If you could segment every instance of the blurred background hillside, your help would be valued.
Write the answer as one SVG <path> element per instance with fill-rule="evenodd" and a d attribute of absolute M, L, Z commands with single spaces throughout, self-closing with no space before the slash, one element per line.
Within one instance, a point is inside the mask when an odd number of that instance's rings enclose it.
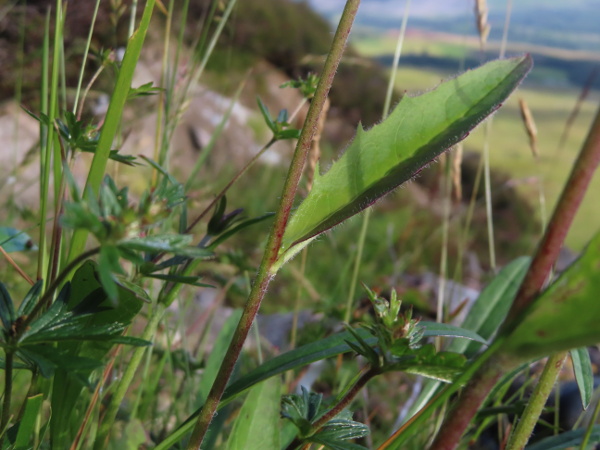
<path fill-rule="evenodd" d="M 600 0 L 582 0 L 567 2 L 526 0 L 514 2 L 509 12 L 504 0 L 488 1 L 490 33 L 484 48 L 480 45 L 472 0 L 424 0 L 411 3 L 393 101 L 434 88 L 440 81 L 498 56 L 508 11 L 507 56 L 530 52 L 536 66 L 521 88 L 495 116 L 488 143 L 491 154 L 496 248 L 500 264 L 533 250 L 585 136 L 600 97 L 600 27 Z M 256 0 L 239 1 L 201 80 L 203 87 L 227 99 L 246 80 L 239 104 L 256 114 L 246 126 L 256 141 L 251 145 L 222 144 L 222 156 L 239 147 L 258 148 L 268 136 L 257 123 L 256 96 L 260 96 L 275 115 L 280 108 L 292 109 L 299 98 L 276 88 L 285 80 L 318 71 L 329 46 L 333 26 L 344 4 L 341 0 Z M 368 127 L 380 120 L 393 55 L 406 4 L 396 0 L 363 0 L 347 52 L 331 92 L 332 103 L 323 139 L 323 169 L 344 148 L 359 122 Z M 364 259 L 365 278 L 380 273 L 393 279 L 403 270 L 437 267 L 441 245 L 440 175 L 443 166 L 434 164 L 406 187 L 380 203 L 369 231 Z M 0 5 L 0 103 L 16 102 L 34 111 L 39 110 L 40 60 L 46 12 L 56 4 L 54 0 L 13 0 Z M 466 140 L 462 174 L 463 198 L 452 206 L 450 256 L 456 256 L 463 231 L 461 224 L 471 196 L 476 206 L 471 227 L 467 231 L 468 257 L 474 273 L 485 272 L 488 263 L 482 186 L 474 193 L 474 179 L 486 139 L 481 127 Z M 85 68 L 88 80 L 101 64 L 100 50 L 122 48 L 127 40 L 129 1 L 102 1 L 94 33 L 91 63 Z M 72 86 L 79 73 L 83 44 L 87 36 L 95 2 L 69 2 L 66 14 L 65 85 Z M 278 193 L 282 167 L 255 170 L 231 194 L 251 215 L 274 209 L 276 195 L 256 197 L 256 188 Z M 600 176 L 596 178 L 567 242 L 572 251 L 580 251 L 600 222 L 597 196 L 600 191 Z M 158 10 L 142 56 L 149 79 L 160 80 L 159 72 L 152 72 L 153 65 L 160 64 L 164 44 L 165 16 Z M 354 220 L 317 246 L 328 247 L 350 261 L 361 221 Z M 210 0 L 191 0 L 185 35 L 187 58 L 192 56 Z M 517 102 L 520 98 L 528 104 L 538 129 L 539 156 L 533 158 Z M 91 89 L 89 98 L 98 102 L 114 83 L 114 73 L 105 70 Z M 203 181 L 203 192 L 213 191 L 234 172 L 226 166 Z M 195 136 L 190 146 L 203 147 L 211 130 L 194 130 L 193 125 L 185 132 Z M 208 122 L 217 120 L 224 112 L 207 102 L 202 103 Z M 323 267 L 315 266 L 315 284 L 318 288 Z M 179 160 L 173 167 L 193 165 L 193 160 Z M 146 106 L 127 117 L 144 117 Z M 239 155 L 220 157 L 226 161 L 241 160 Z M 198 148 L 192 149 L 187 158 L 196 158 Z M 93 117 L 91 100 L 86 113 Z"/>

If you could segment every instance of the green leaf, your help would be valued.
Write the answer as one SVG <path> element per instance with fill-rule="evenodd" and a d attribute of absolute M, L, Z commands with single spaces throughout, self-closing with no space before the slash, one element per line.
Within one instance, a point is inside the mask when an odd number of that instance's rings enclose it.
<path fill-rule="evenodd" d="M 539 441 L 532 445 L 526 447 L 525 450 L 560 450 L 578 447 L 583 441 L 584 436 L 587 430 L 584 428 L 573 430 L 571 430 L 555 436 L 548 437 Z M 600 442 L 600 425 L 594 425 L 589 442 L 592 443 L 596 443 Z"/>
<path fill-rule="evenodd" d="M 139 299 L 147 303 L 151 303 L 151 298 L 143 287 L 136 283 L 131 282 L 121 275 L 116 275 L 116 282 L 119 287 L 124 289 L 135 295 Z"/>
<path fill-rule="evenodd" d="M 184 276 L 173 274 L 145 274 L 144 276 L 148 278 L 153 278 L 171 282 L 175 283 L 179 283 L 201 287 L 215 288 L 215 286 L 199 282 L 200 277 L 194 276 Z"/>
<path fill-rule="evenodd" d="M 189 246 L 192 240 L 192 235 L 168 234 L 156 235 L 140 238 L 134 238 L 123 240 L 118 243 L 119 247 L 140 251 L 151 252 L 149 253 L 167 252 L 184 256 L 201 258 L 211 256 L 212 252 L 202 248 Z"/>
<path fill-rule="evenodd" d="M 352 351 L 347 341 L 356 342 L 350 333 L 343 332 L 298 348 L 273 358 L 231 384 L 226 389 L 219 407 L 223 407 L 229 403 L 255 384 L 290 370 L 304 366 L 316 361 Z M 195 419 L 201 409 L 197 409 L 184 423 L 155 448 L 155 450 L 166 450 L 192 429 L 195 423 Z M 355 330 L 367 343 L 376 344 L 377 338 L 371 335 L 366 329 Z M 212 384 L 208 383 L 207 391 Z"/>
<path fill-rule="evenodd" d="M 500 351 L 523 358 L 534 358 L 565 350 L 592 345 L 600 342 L 600 303 L 597 296 L 600 291 L 600 231 L 588 245 L 581 257 L 570 266 L 554 283 L 533 302 L 531 306 L 511 329 Z"/>
<path fill-rule="evenodd" d="M 164 89 L 159 87 L 153 86 L 153 82 L 149 82 L 136 88 L 131 87 L 128 94 L 127 100 L 131 100 L 140 97 L 155 95 L 164 90 Z"/>
<path fill-rule="evenodd" d="M 268 109 L 261 100 L 261 99 L 257 97 L 257 101 L 261 114 L 262 114 L 266 124 L 273 133 L 277 133 L 277 127 L 272 118 L 268 110 Z"/>
<path fill-rule="evenodd" d="M 228 230 L 223 233 L 210 244 L 207 248 L 208 250 L 212 250 L 229 238 L 243 229 L 250 226 L 263 221 L 272 217 L 275 213 L 268 213 L 261 216 L 254 218 L 245 220 L 239 223 L 234 227 Z"/>
<path fill-rule="evenodd" d="M 280 450 L 279 420 L 281 389 L 281 377 L 275 377 L 270 380 L 258 384 L 251 389 L 245 401 L 235 422 L 227 443 L 227 450 Z"/>
<path fill-rule="evenodd" d="M 119 260 L 119 253 L 117 248 L 113 246 L 108 245 L 101 247 L 98 263 L 98 269 L 99 279 L 105 292 L 113 303 L 118 302 L 118 288 L 115 276 L 112 272 L 123 273 L 123 269 L 120 267 Z"/>
<path fill-rule="evenodd" d="M 529 266 L 530 261 L 529 257 L 522 257 L 513 261 L 502 269 L 498 274 L 482 291 L 468 313 L 461 327 L 475 332 L 485 339 L 491 339 L 506 316 L 521 283 Z M 440 386 L 442 382 L 431 380 L 426 380 L 419 396 L 408 411 L 406 419 L 410 419 L 415 413 L 423 408 L 433 396 Z M 454 339 L 446 350 L 463 354 L 469 358 L 476 354 L 480 348 L 479 344 L 462 339 Z"/>
<path fill-rule="evenodd" d="M 26 233 L 10 227 L 2 227 L 0 229 L 0 245 L 7 253 L 31 250 L 35 250 L 38 248 L 34 244 L 30 236 Z"/>
<path fill-rule="evenodd" d="M 354 444 L 348 443 L 342 441 L 361 438 L 369 434 L 369 428 L 364 424 L 352 420 L 336 418 L 330 421 L 317 433 L 309 438 L 309 441 L 322 444 L 332 449 L 363 449 L 364 447 Z"/>
<path fill-rule="evenodd" d="M 592 365 L 588 349 L 586 348 L 579 348 L 570 351 L 576 381 L 579 388 L 582 404 L 584 410 L 589 407 L 594 389 L 594 377 Z"/>
<path fill-rule="evenodd" d="M 485 339 L 475 332 L 467 329 L 444 323 L 430 322 L 419 322 L 419 325 L 425 328 L 423 336 L 427 337 L 436 336 L 440 336 L 462 338 L 478 342 L 479 343 L 487 345 L 488 343 Z"/>
<path fill-rule="evenodd" d="M 504 320 L 529 267 L 530 257 L 522 257 L 516 259 L 504 267 L 482 291 L 468 313 L 461 327 L 476 332 L 484 339 L 488 340 L 492 338 Z M 448 351 L 463 353 L 468 357 L 473 356 L 480 347 L 463 340 L 455 340 L 448 346 Z"/>
<path fill-rule="evenodd" d="M 447 383 L 451 383 L 464 371 L 463 367 L 457 368 L 458 367 L 447 366 L 440 361 L 436 364 L 419 364 L 411 365 L 397 369 L 404 372 L 422 376 L 431 379 Z"/>
<path fill-rule="evenodd" d="M 27 398 L 25 403 L 25 407 L 22 418 L 18 425 L 18 429 L 14 444 L 15 450 L 18 450 L 28 448 L 30 440 L 33 435 L 36 423 L 43 401 L 43 393 Z"/>
<path fill-rule="evenodd" d="M 416 97 L 405 96 L 388 118 L 368 131 L 359 126 L 356 137 L 341 158 L 335 162 L 326 174 L 321 176 L 317 169 L 312 189 L 291 218 L 284 235 L 278 263 L 275 270 L 318 235 L 356 214 L 371 205 L 379 198 L 410 179 L 443 152 L 467 136 L 474 127 L 499 107 L 530 70 L 533 61 L 528 55 L 520 58 L 494 61 L 442 84 L 434 90 Z"/>
<path fill-rule="evenodd" d="M 112 303 L 108 298 L 99 281 L 99 272 L 98 265 L 90 260 L 81 265 L 72 278 L 70 295 L 67 296 L 66 306 L 67 310 L 87 315 L 87 326 L 92 327 L 101 327 L 115 324 L 128 325 L 139 312 L 144 302 L 129 290 L 117 285 L 118 293 L 118 302 Z M 51 431 L 53 442 L 64 443 L 56 448 L 67 448 L 73 440 L 73 434 L 77 430 L 78 420 L 82 420 L 84 416 L 78 416 L 75 421 L 71 412 L 81 397 L 82 380 L 92 375 L 92 368 L 80 371 L 78 378 L 61 366 L 53 380 L 51 404 L 53 413 Z M 111 335 L 110 339 L 90 340 L 83 342 L 64 341 L 57 344 L 58 348 L 62 348 L 68 354 L 97 361 L 101 361 L 112 347 L 123 339 L 133 339 Z M 126 343 L 134 345 L 146 345 L 135 340 Z"/>
<path fill-rule="evenodd" d="M 208 357 L 203 375 L 198 388 L 198 396 L 203 403 L 207 397 L 219 370 L 224 356 L 233 337 L 234 332 L 242 314 L 242 310 L 235 310 L 227 319 L 223 325 Z"/>
<path fill-rule="evenodd" d="M 0 282 L 0 318 L 5 330 L 8 331 L 10 330 L 13 323 L 16 318 L 15 314 L 14 305 L 11 297 L 9 293 L 4 284 L 5 283 Z"/>
<path fill-rule="evenodd" d="M 43 285 L 43 280 L 38 280 L 31 288 L 28 292 L 23 300 L 20 305 L 17 312 L 17 316 L 29 315 L 29 314 L 33 309 L 37 300 L 40 296 Z"/>

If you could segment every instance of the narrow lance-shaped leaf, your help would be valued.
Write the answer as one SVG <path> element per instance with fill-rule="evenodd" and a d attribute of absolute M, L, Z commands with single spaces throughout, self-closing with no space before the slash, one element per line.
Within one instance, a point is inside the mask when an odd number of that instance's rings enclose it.
<path fill-rule="evenodd" d="M 587 409 L 591 402 L 594 389 L 594 375 L 591 360 L 588 349 L 584 347 L 584 348 L 575 349 L 570 352 L 576 381 L 579 389 L 583 409 Z"/>
<path fill-rule="evenodd" d="M 335 162 L 326 174 L 321 175 L 315 170 L 315 180 L 311 191 L 292 216 L 284 235 L 276 270 L 317 236 L 368 207 L 384 195 L 408 180 L 443 152 L 466 137 L 473 128 L 498 108 L 523 79 L 532 66 L 532 59 L 528 56 L 518 58 L 494 61 L 442 84 L 434 90 L 416 97 L 405 96 L 388 118 L 368 131 L 359 126 L 356 137 L 339 160 Z"/>
<path fill-rule="evenodd" d="M 277 450 L 281 449 L 279 424 L 281 389 L 281 381 L 279 377 L 274 377 L 270 380 L 263 382 L 253 387 L 245 401 L 235 422 L 226 446 L 227 450 L 247 449 L 266 450 Z"/>

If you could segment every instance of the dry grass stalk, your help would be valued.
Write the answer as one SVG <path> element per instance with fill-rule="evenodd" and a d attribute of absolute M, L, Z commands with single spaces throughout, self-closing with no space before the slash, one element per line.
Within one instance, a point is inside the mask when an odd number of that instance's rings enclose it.
<path fill-rule="evenodd" d="M 475 9 L 477 24 L 477 28 L 479 33 L 480 43 L 482 47 L 486 44 L 488 35 L 489 35 L 491 28 L 488 22 L 488 11 L 487 4 L 486 0 L 475 0 Z"/>
<path fill-rule="evenodd" d="M 462 143 L 456 144 L 456 148 L 453 154 L 452 165 L 451 169 L 452 183 L 455 201 L 460 202 L 462 199 L 462 197 L 461 169 L 463 156 L 463 147 Z"/>
<path fill-rule="evenodd" d="M 537 135 L 537 128 L 530 110 L 525 100 L 520 97 L 519 103 L 522 119 L 524 123 L 529 139 L 530 147 L 533 155 L 536 159 L 539 155 Z"/>
<path fill-rule="evenodd" d="M 557 148 L 560 151 L 563 147 L 569 134 L 569 132 L 573 124 L 579 113 L 584 102 L 589 95 L 593 84 L 597 77 L 599 72 L 600 67 L 596 66 L 590 73 L 574 107 L 567 120 Z"/>
<path fill-rule="evenodd" d="M 323 110 L 319 119 L 312 143 L 312 146 L 308 156 L 306 172 L 307 183 L 306 187 L 308 193 L 311 190 L 314 178 L 314 174 L 316 167 L 321 155 L 320 142 L 326 118 L 330 105 L 330 100 L 327 98 L 323 107 Z"/>

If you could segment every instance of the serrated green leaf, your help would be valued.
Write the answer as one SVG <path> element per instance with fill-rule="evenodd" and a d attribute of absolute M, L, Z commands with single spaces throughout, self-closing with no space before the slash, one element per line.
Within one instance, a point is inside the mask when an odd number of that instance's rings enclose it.
<path fill-rule="evenodd" d="M 361 449 L 365 447 L 354 444 L 343 441 L 361 438 L 369 434 L 369 428 L 364 424 L 352 420 L 342 419 L 333 419 L 326 424 L 319 432 L 309 438 L 308 441 L 312 442 L 319 443 L 333 449 Z"/>
<path fill-rule="evenodd" d="M 274 271 L 318 235 L 363 210 L 385 194 L 411 178 L 440 154 L 467 136 L 474 127 L 499 107 L 530 70 L 533 61 L 528 55 L 520 58 L 494 61 L 442 84 L 434 90 L 416 97 L 405 96 L 385 120 L 368 131 L 359 126 L 356 136 L 342 157 L 334 163 L 326 174 L 321 175 L 316 171 L 312 189 L 291 218 L 284 235 L 278 262 Z"/>
<path fill-rule="evenodd" d="M 0 229 L 0 245 L 7 253 L 31 250 L 36 250 L 37 248 L 28 234 L 24 232 L 11 227 L 6 227 L 2 226 Z"/>
<path fill-rule="evenodd" d="M 580 257 L 545 291 L 535 300 L 506 337 L 501 351 L 518 357 L 533 358 L 565 350 L 592 345 L 600 342 L 600 303 L 597 296 L 600 291 L 600 231 L 594 237 Z"/>
<path fill-rule="evenodd" d="M 227 450 L 280 450 L 279 420 L 281 389 L 281 380 L 279 376 L 255 386 L 251 389 L 245 401 L 235 422 L 227 443 Z"/>
<path fill-rule="evenodd" d="M 579 348 L 570 351 L 576 381 L 579 389 L 583 409 L 585 410 L 589 407 L 594 389 L 594 375 L 591 361 L 588 349 L 586 348 Z"/>

